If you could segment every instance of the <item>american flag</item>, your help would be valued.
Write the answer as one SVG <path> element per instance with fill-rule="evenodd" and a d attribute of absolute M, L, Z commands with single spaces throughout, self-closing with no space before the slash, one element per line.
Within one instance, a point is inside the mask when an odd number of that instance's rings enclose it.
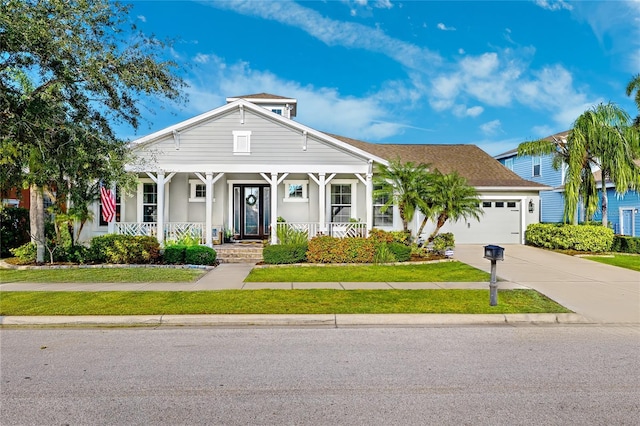
<path fill-rule="evenodd" d="M 115 216 L 116 210 L 116 206 L 115 197 L 112 191 L 103 185 L 100 185 L 100 194 L 102 206 L 102 217 L 104 221 L 108 223 L 112 222 Z"/>

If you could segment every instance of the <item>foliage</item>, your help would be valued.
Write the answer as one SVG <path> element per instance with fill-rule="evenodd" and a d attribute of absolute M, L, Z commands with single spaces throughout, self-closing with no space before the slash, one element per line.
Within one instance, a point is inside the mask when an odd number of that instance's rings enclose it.
<path fill-rule="evenodd" d="M 605 252 L 610 250 L 613 242 L 613 230 L 601 226 L 585 225 L 551 224 L 542 224 L 541 223 L 528 225 L 525 235 L 526 244 L 538 247 L 553 249 L 571 250 L 591 252 Z"/>
<path fill-rule="evenodd" d="M 18 247 L 10 249 L 11 254 L 17 258 L 21 264 L 25 264 L 34 263 L 36 260 L 36 244 L 31 242 L 22 245 Z"/>
<path fill-rule="evenodd" d="M 54 202 L 61 212 L 68 202 L 73 208 L 67 212 L 82 224 L 89 218 L 89 204 L 97 199 L 99 182 L 109 185 L 116 182 L 122 187 L 130 186 L 132 179 L 123 168 L 128 159 L 128 147 L 115 136 L 114 126 L 124 123 L 135 129 L 139 127 L 140 107 L 158 98 L 181 100 L 180 90 L 184 85 L 183 81 L 171 74 L 178 64 L 161 59 L 167 44 L 145 36 L 128 23 L 130 7 L 106 0 L 49 0 L 37 1 L 7 0 L 0 3 L 0 44 L 2 51 L 0 59 L 0 190 L 29 186 L 36 194 L 44 188 L 56 190 Z M 42 221 L 35 217 L 43 215 L 42 197 L 36 197 L 31 204 L 33 212 L 31 230 L 41 248 L 44 243 L 42 236 Z M 38 257 L 43 256 L 43 250 L 38 249 Z"/>
<path fill-rule="evenodd" d="M 308 249 L 308 242 L 306 241 L 302 244 L 288 244 L 268 245 L 263 248 L 263 259 L 266 264 L 284 264 L 301 263 L 306 261 L 306 253 Z"/>
<path fill-rule="evenodd" d="M 429 187 L 425 191 L 425 202 L 427 206 L 423 211 L 425 215 L 424 219 L 419 229 L 418 236 L 420 236 L 428 219 L 432 220 L 436 226 L 427 241 L 430 242 L 437 236 L 440 229 L 450 220 L 455 222 L 460 219 L 474 218 L 478 220 L 484 211 L 479 207 L 480 203 L 477 191 L 473 186 L 468 185 L 467 180 L 463 177 L 454 172 L 447 174 L 443 174 L 436 170 L 432 174 Z"/>
<path fill-rule="evenodd" d="M 392 243 L 379 243 L 377 247 L 374 257 L 373 262 L 377 264 L 384 263 L 391 263 L 396 262 L 397 258 L 392 251 L 388 245 Z"/>
<path fill-rule="evenodd" d="M 10 249 L 22 246 L 30 240 L 29 233 L 29 210 L 22 208 L 0 208 L 0 257 L 6 257 L 10 255 Z"/>
<path fill-rule="evenodd" d="M 411 257 L 412 249 L 410 246 L 397 242 L 387 243 L 386 245 L 391 253 L 394 255 L 395 259 L 399 262 L 403 262 L 408 261 Z"/>
<path fill-rule="evenodd" d="M 552 154 L 554 158 L 552 165 L 557 171 L 566 163 L 568 169 L 565 180 L 565 189 L 564 193 L 565 203 L 564 220 L 576 224 L 578 203 L 582 200 L 587 218 L 591 219 L 598 206 L 598 190 L 593 171 L 598 168 L 601 172 L 601 188 L 608 181 L 614 183 L 617 194 L 623 194 L 630 189 L 640 189 L 640 168 L 633 162 L 640 157 L 640 129 L 630 126 L 630 117 L 624 110 L 612 103 L 595 105 L 578 117 L 568 135 L 566 142 L 559 140 L 540 140 L 523 143 L 518 148 L 518 155 L 545 155 Z M 602 226 L 607 226 L 608 197 L 606 191 L 601 191 Z"/>
<path fill-rule="evenodd" d="M 640 129 L 640 73 L 632 77 L 626 88 L 626 95 L 631 96 L 635 90 L 635 95 L 634 100 L 639 112 L 638 116 L 634 120 L 634 126 Z"/>
<path fill-rule="evenodd" d="M 108 234 L 103 236 L 94 237 L 91 241 L 90 247 L 92 260 L 99 263 L 132 264 L 136 264 L 153 263 L 157 262 L 160 256 L 160 247 L 158 242 L 154 237 L 146 236 L 136 236 L 113 234 Z"/>
<path fill-rule="evenodd" d="M 185 263 L 195 265 L 212 265 L 215 263 L 217 255 L 216 251 L 212 248 L 205 246 L 187 246 L 185 250 Z"/>
<path fill-rule="evenodd" d="M 310 263 L 372 263 L 376 250 L 376 242 L 371 239 L 359 237 L 349 238 L 337 238 L 329 236 L 318 236 L 311 239 L 308 244 L 307 259 Z"/>
<path fill-rule="evenodd" d="M 169 264 L 181 264 L 185 263 L 185 252 L 188 245 L 175 244 L 167 245 L 164 250 L 163 257 L 164 263 Z"/>
<path fill-rule="evenodd" d="M 437 235 L 433 240 L 433 250 L 439 253 L 444 253 L 445 250 L 455 247 L 455 239 L 453 233 L 443 233 Z"/>
<path fill-rule="evenodd" d="M 382 243 L 384 242 L 389 243 L 394 242 L 401 243 L 408 246 L 411 242 L 411 235 L 409 232 L 401 231 L 386 231 L 374 228 L 369 232 L 369 238 L 377 242 Z"/>
<path fill-rule="evenodd" d="M 297 230 L 294 228 L 279 221 L 276 232 L 278 241 L 279 244 L 290 245 L 302 245 L 307 243 L 308 239 L 308 231 L 304 230 Z"/>
<path fill-rule="evenodd" d="M 625 253 L 640 254 L 640 237 L 634 237 L 619 235 L 615 235 L 613 241 L 611 249 L 612 252 Z"/>
<path fill-rule="evenodd" d="M 188 235 L 186 234 L 177 240 L 169 240 L 164 243 L 166 247 L 173 245 L 185 246 L 189 246 L 200 245 L 201 240 L 200 236 Z"/>
<path fill-rule="evenodd" d="M 417 165 L 411 162 L 402 163 L 399 159 L 390 161 L 388 166 L 378 164 L 376 173 L 374 176 L 374 183 L 379 189 L 374 190 L 373 195 L 376 198 L 385 198 L 387 201 L 382 208 L 383 212 L 394 205 L 398 206 L 399 213 L 403 224 L 403 230 L 408 233 L 408 224 L 413 218 L 416 210 L 427 211 L 424 199 L 424 189 L 429 186 L 429 176 L 428 165 L 422 164 Z"/>

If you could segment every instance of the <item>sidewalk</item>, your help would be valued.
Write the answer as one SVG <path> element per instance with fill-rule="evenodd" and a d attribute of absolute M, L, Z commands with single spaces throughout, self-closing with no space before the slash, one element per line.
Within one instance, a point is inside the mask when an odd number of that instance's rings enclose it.
<path fill-rule="evenodd" d="M 404 315 L 225 315 L 106 317 L 0 317 L 0 325 L 129 325 L 179 325 L 240 326 L 246 325 L 275 326 L 321 326 L 420 325 L 515 324 L 564 324 L 587 323 L 614 324 L 640 324 L 640 273 L 587 260 L 520 245 L 506 245 L 505 260 L 497 263 L 499 289 L 533 288 L 575 312 L 575 314 L 451 315 L 416 314 Z M 254 266 L 250 264 L 221 264 L 194 283 L 136 283 L 42 284 L 14 283 L 0 284 L 0 292 L 11 291 L 191 291 L 208 290 L 297 289 L 326 288 L 342 290 L 363 289 L 488 289 L 488 282 L 461 283 L 399 282 L 329 282 L 315 283 L 301 282 L 245 283 L 244 279 Z M 461 245 L 456 247 L 454 258 L 470 265 L 489 272 L 491 263 L 483 257 L 483 245 Z"/>

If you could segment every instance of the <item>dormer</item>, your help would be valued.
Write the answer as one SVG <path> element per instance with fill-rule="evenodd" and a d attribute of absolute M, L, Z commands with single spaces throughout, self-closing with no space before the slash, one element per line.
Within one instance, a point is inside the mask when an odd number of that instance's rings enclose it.
<path fill-rule="evenodd" d="M 229 103 L 242 99 L 260 106 L 284 117 L 291 119 L 296 116 L 297 110 L 297 100 L 293 98 L 288 98 L 276 95 L 265 93 L 258 93 L 260 94 L 255 94 L 233 97 L 226 98 L 226 102 Z"/>

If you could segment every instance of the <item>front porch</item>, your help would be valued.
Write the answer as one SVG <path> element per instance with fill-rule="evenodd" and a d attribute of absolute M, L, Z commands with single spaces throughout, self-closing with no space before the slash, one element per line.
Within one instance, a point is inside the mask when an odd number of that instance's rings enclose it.
<path fill-rule="evenodd" d="M 187 239 L 197 240 L 199 244 L 207 245 L 207 224 L 200 222 L 168 222 L 161 225 L 163 230 L 160 235 L 158 231 L 159 226 L 157 222 L 115 222 L 113 232 L 119 234 L 138 236 L 150 236 L 158 238 L 159 242 L 177 241 Z M 368 237 L 367 223 L 358 222 L 338 223 L 334 222 L 323 224 L 315 222 L 298 222 L 286 223 L 278 222 L 276 235 L 284 235 L 288 230 L 306 234 L 307 240 L 319 235 L 330 235 L 338 238 L 357 237 Z M 224 239 L 224 228 L 221 224 L 210 227 L 211 240 L 213 245 L 222 244 Z"/>

